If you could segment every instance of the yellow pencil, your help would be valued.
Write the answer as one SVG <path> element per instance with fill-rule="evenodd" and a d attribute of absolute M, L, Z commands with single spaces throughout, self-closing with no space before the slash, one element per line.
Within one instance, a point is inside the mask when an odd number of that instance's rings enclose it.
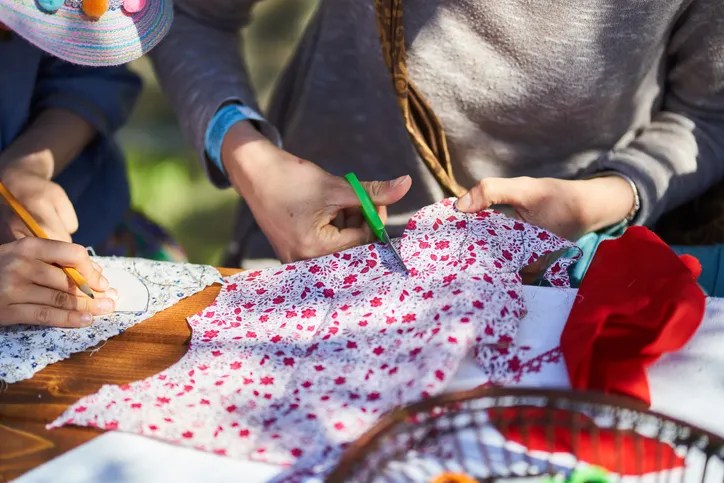
<path fill-rule="evenodd" d="M 0 180 L 0 194 L 13 211 L 22 221 L 34 236 L 41 238 L 48 239 L 47 235 L 30 214 L 11 193 L 4 184 Z M 60 267 L 66 275 L 75 283 L 82 292 L 92 298 L 96 298 L 84 277 L 75 269 L 70 267 Z"/>

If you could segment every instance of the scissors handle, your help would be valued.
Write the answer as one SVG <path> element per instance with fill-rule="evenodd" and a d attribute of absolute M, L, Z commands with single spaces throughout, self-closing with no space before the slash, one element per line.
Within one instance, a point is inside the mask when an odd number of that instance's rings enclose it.
<path fill-rule="evenodd" d="M 368 194 L 357 177 L 355 173 L 351 172 L 345 175 L 345 178 L 351 186 L 361 204 L 362 214 L 375 235 L 380 241 L 385 242 L 385 226 L 378 214 L 375 206 Z"/>

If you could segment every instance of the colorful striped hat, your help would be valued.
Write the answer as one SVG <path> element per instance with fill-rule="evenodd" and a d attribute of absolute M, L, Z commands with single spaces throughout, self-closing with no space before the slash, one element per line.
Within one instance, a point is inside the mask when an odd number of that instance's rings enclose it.
<path fill-rule="evenodd" d="M 124 64 L 140 57 L 154 47 L 168 32 L 173 19 L 172 0 L 0 0 L 0 22 L 16 33 L 41 49 L 69 62 L 83 65 L 96 66 Z"/>

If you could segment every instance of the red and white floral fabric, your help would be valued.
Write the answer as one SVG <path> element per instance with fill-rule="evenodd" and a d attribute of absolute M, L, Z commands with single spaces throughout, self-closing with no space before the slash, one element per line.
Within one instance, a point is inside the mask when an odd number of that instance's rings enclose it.
<path fill-rule="evenodd" d="M 422 209 L 411 219 L 403 236 L 396 241 L 410 273 L 403 272 L 386 246 L 375 243 L 319 258 L 261 271 L 244 272 L 227 279 L 215 303 L 189 320 L 193 335 L 188 354 L 174 366 L 146 380 L 122 386 L 106 386 L 72 406 L 51 427 L 73 424 L 134 432 L 233 457 L 265 461 L 321 472 L 334 462 L 344 444 L 356 438 L 390 408 L 441 392 L 470 349 L 491 383 L 506 383 L 517 376 L 525 349 L 515 344 L 519 319 L 525 314 L 519 270 L 545 255 L 568 249 L 573 245 L 546 231 L 490 211 L 473 214 L 458 213 L 449 199 Z M 559 258 L 545 273 L 551 284 L 566 287 L 568 258 Z"/>

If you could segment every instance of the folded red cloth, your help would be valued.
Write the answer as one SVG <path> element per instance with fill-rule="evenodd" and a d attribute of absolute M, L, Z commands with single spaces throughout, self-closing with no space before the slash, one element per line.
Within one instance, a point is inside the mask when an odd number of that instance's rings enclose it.
<path fill-rule="evenodd" d="M 561 348 L 573 388 L 622 394 L 639 399 L 650 405 L 650 394 L 645 370 L 664 353 L 676 351 L 685 345 L 700 325 L 705 311 L 705 296 L 696 282 L 702 268 L 696 259 L 688 255 L 678 256 L 661 239 L 645 227 L 630 227 L 621 238 L 601 243 L 582 283 L 561 337 Z"/>
<path fill-rule="evenodd" d="M 519 406 L 510 408 L 498 408 L 489 411 L 489 417 L 491 422 L 507 440 L 516 442 L 533 452 L 572 454 L 578 461 L 598 466 L 608 470 L 615 471 L 621 475 L 643 475 L 683 467 L 686 461 L 677 454 L 672 446 L 662 441 L 647 437 L 632 430 L 611 428 L 598 426 L 591 418 L 583 414 L 570 412 L 566 410 L 528 406 Z"/>

